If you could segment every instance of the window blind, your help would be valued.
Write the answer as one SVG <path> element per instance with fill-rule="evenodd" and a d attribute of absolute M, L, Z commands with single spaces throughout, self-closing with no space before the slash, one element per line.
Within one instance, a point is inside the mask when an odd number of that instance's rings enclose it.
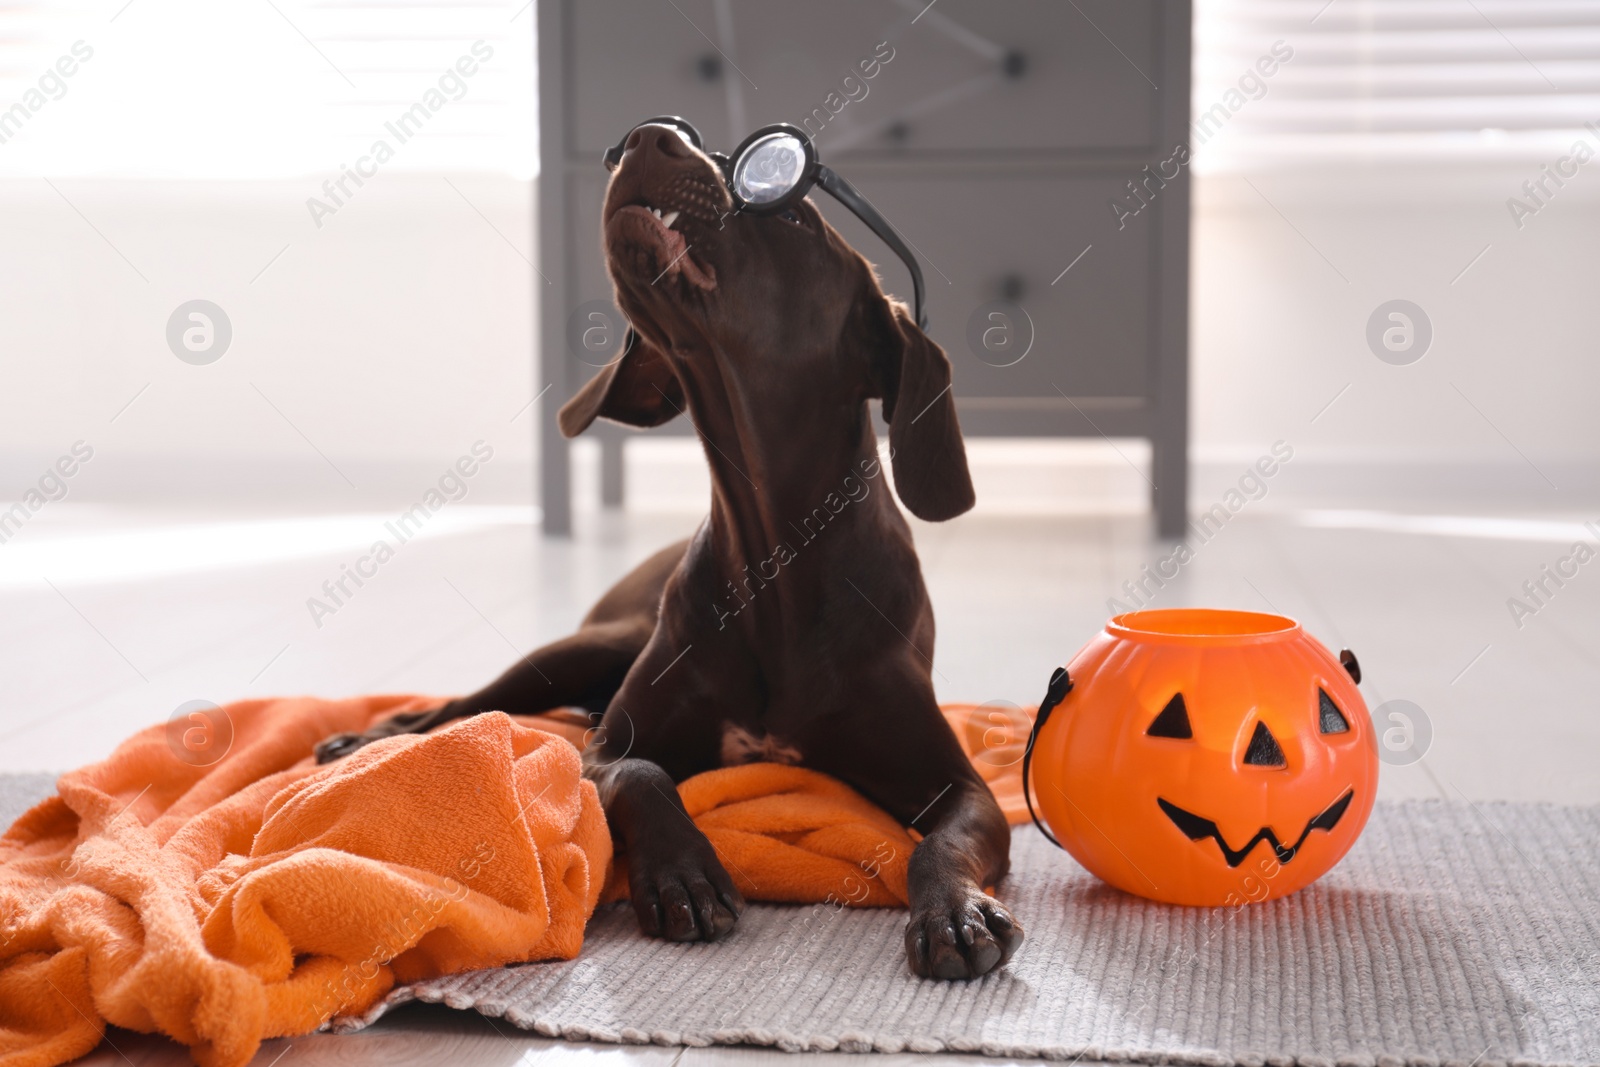
<path fill-rule="evenodd" d="M 1197 166 L 1212 170 L 1376 160 L 1430 161 L 1549 157 L 1568 150 L 1578 136 L 1600 146 L 1600 106 L 1600 0 L 1196 0 L 1193 110 L 1202 144 L 1196 153 Z M 1271 76 L 1262 76 L 1255 64 L 1277 44 L 1293 53 Z"/>

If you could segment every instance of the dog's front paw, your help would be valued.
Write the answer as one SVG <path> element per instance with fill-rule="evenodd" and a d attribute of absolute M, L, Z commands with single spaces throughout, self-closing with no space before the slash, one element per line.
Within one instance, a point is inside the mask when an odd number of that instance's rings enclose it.
<path fill-rule="evenodd" d="M 915 909 L 906 931 L 905 940 L 908 962 L 913 972 L 921 977 L 954 980 L 981 977 L 1008 961 L 1025 938 L 1022 927 L 997 900 L 977 890 L 970 890 L 954 900 L 936 907 Z"/>
<path fill-rule="evenodd" d="M 727 935 L 734 927 L 746 904 L 707 840 L 696 831 L 695 839 L 679 842 L 672 848 L 657 847 L 629 859 L 630 898 L 642 933 L 676 942 L 715 941 Z"/>

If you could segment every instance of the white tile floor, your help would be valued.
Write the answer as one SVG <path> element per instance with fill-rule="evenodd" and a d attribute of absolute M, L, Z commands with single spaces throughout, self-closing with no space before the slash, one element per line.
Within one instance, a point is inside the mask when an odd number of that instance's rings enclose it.
<path fill-rule="evenodd" d="M 0 551 L 0 770 L 58 770 L 106 755 L 121 737 L 196 698 L 217 702 L 276 693 L 459 692 L 481 684 L 526 649 L 568 631 L 593 599 L 628 566 L 698 523 L 697 514 L 586 514 L 572 542 L 538 537 L 527 510 L 453 505 L 318 627 L 305 602 L 380 535 L 385 516 L 202 515 L 120 510 L 64 503 L 50 507 Z M 1153 600 L 1159 607 L 1190 604 L 1272 610 L 1296 616 L 1323 642 L 1359 653 L 1369 705 L 1403 698 L 1422 708 L 1434 735 L 1424 760 L 1383 769 L 1382 796 L 1600 802 L 1600 660 L 1600 559 L 1585 563 L 1519 629 L 1506 602 L 1579 541 L 1600 542 L 1582 523 L 1600 514 L 1513 515 L 1465 504 L 1422 517 L 1383 512 L 1268 510 L 1241 511 Z M 1010 516 L 990 513 L 915 531 L 939 623 L 936 682 L 941 699 L 1035 703 L 1046 680 L 1105 621 L 1107 600 L 1169 550 L 1150 540 L 1143 515 Z M 301 1038 L 296 1054 L 346 1063 L 396 1062 L 397 1049 L 427 1059 L 497 1063 L 552 1056 L 670 1065 L 679 1050 L 618 1050 L 541 1041 L 441 1010 L 417 1010 L 357 1038 Z M 185 1062 L 171 1045 L 123 1034 L 135 1062 Z M 696 1060 L 755 1056 L 724 1050 L 684 1054 Z M 282 1051 L 278 1041 L 262 1051 L 262 1065 Z"/>

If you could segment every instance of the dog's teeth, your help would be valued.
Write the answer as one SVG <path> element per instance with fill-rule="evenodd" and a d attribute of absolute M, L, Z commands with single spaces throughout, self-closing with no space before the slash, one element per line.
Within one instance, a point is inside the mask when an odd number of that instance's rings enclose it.
<path fill-rule="evenodd" d="M 681 212 L 675 210 L 663 216 L 658 215 L 662 220 L 664 224 L 667 228 L 671 228 Z"/>
<path fill-rule="evenodd" d="M 649 209 L 658 219 L 662 217 L 662 211 L 658 208 L 651 208 Z"/>

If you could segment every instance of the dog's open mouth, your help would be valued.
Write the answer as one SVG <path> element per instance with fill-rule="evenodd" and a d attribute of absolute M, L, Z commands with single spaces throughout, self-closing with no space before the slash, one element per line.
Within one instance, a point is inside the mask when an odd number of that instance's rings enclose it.
<path fill-rule="evenodd" d="M 1157 798 L 1158 805 L 1180 831 L 1193 841 L 1200 841 L 1209 837 L 1215 841 L 1230 869 L 1238 867 L 1255 847 L 1264 840 L 1272 847 L 1279 862 L 1286 863 L 1293 859 L 1313 830 L 1331 831 L 1338 823 L 1354 798 L 1353 790 L 1348 790 L 1330 806 L 1310 819 L 1299 838 L 1291 845 L 1281 844 L 1271 827 L 1262 827 L 1240 850 L 1231 849 L 1214 821 L 1194 814 L 1162 798 Z"/>
<path fill-rule="evenodd" d="M 614 254 L 636 256 L 640 275 L 650 275 L 649 284 L 654 285 L 664 279 L 680 276 L 699 289 L 707 291 L 716 289 L 717 281 L 714 267 L 692 255 L 694 245 L 681 228 L 673 228 L 692 217 L 680 209 L 665 210 L 645 204 L 629 204 L 614 211 L 606 225 L 607 244 Z"/>

